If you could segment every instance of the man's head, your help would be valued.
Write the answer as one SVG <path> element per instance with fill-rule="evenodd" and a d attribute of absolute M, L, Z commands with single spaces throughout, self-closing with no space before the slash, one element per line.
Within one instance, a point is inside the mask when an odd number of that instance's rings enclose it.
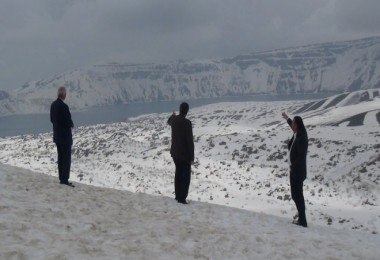
<path fill-rule="evenodd" d="M 300 116 L 295 116 L 292 122 L 291 129 L 292 127 L 293 132 L 299 134 L 303 135 L 307 135 L 307 132 L 302 119 Z"/>
<path fill-rule="evenodd" d="M 63 100 L 65 100 L 66 96 L 66 88 L 63 86 L 62 86 L 58 88 L 57 97 Z"/>
<path fill-rule="evenodd" d="M 180 114 L 184 115 L 188 115 L 187 114 L 189 110 L 189 107 L 188 103 L 184 102 L 182 103 L 181 104 L 179 109 L 180 113 Z"/>

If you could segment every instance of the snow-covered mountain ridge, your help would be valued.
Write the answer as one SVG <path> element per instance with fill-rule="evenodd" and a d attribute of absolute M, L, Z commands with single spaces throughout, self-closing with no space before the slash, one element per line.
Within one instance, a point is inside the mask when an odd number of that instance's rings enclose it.
<path fill-rule="evenodd" d="M 195 139 L 196 161 L 194 165 L 189 200 L 214 203 L 291 218 L 295 212 L 294 204 L 290 198 L 288 175 L 288 166 L 286 160 L 286 144 L 292 134 L 290 128 L 281 117 L 281 112 L 286 111 L 290 116 L 301 115 L 304 119 L 309 135 L 308 170 L 308 178 L 305 183 L 305 194 L 308 220 L 311 225 L 330 225 L 340 228 L 358 229 L 371 233 L 378 234 L 380 229 L 380 155 L 380 99 L 379 90 L 366 90 L 349 93 L 345 93 L 317 101 L 257 102 L 221 103 L 190 109 L 189 118 L 193 121 Z M 174 166 L 169 153 L 170 141 L 170 128 L 166 123 L 169 114 L 150 114 L 115 124 L 80 127 L 74 130 L 72 180 L 83 183 L 157 195 L 173 197 L 173 182 Z M 47 134 L 29 135 L 0 139 L 0 162 L 21 167 L 56 176 L 56 148 L 52 141 L 52 133 Z"/>
<path fill-rule="evenodd" d="M 91 107 L 136 102 L 143 102 L 163 100 L 178 100 L 243 95 L 266 94 L 284 95 L 295 93 L 336 93 L 374 88 L 380 88 L 380 36 L 351 41 L 319 44 L 256 53 L 217 60 L 203 60 L 181 61 L 159 64 L 155 63 L 143 64 L 121 64 L 115 63 L 101 64 L 78 69 L 42 80 L 27 83 L 15 93 L 6 98 L 0 100 L 0 115 L 19 113 L 47 112 L 50 104 L 56 95 L 57 86 L 64 85 L 69 89 L 69 97 L 68 101 L 73 111 Z"/>

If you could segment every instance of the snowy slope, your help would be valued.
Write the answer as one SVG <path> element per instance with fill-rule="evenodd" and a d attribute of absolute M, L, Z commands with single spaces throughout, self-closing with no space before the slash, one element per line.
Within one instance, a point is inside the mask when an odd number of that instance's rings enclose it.
<path fill-rule="evenodd" d="M 250 54 L 217 60 L 204 60 L 178 61 L 161 64 L 154 63 L 142 64 L 122 64 L 116 63 L 100 64 L 81 68 L 45 79 L 26 83 L 17 92 L 9 94 L 12 100 L 18 101 L 11 103 L 8 99 L 0 100 L 0 115 L 19 113 L 46 112 L 49 108 L 51 101 L 56 95 L 57 86 L 64 85 L 69 89 L 70 106 L 73 110 L 77 110 L 96 106 L 113 105 L 122 103 L 143 102 L 162 100 L 178 100 L 256 94 L 267 94 L 316 93 L 336 93 L 374 88 L 380 88 L 380 37 L 372 37 L 353 41 L 318 44 Z M 25 104 L 23 108 L 14 107 L 15 103 Z"/>
<path fill-rule="evenodd" d="M 287 111 L 290 116 L 299 115 L 304 116 L 309 136 L 308 169 L 308 178 L 305 183 L 305 193 L 308 220 L 311 225 L 330 226 L 338 228 L 360 230 L 378 235 L 380 228 L 380 154 L 380 98 L 376 89 L 342 94 L 318 101 L 261 102 L 219 103 L 190 110 L 189 116 L 194 126 L 196 156 L 189 196 L 190 200 L 220 204 L 284 217 L 290 220 L 296 211 L 289 192 L 288 167 L 286 160 L 286 144 L 292 134 L 290 129 L 281 117 L 282 111 Z M 72 173 L 71 179 L 77 182 L 88 184 L 162 196 L 173 197 L 173 182 L 174 166 L 169 153 L 170 143 L 170 127 L 165 123 L 169 115 L 163 114 L 150 114 L 116 124 L 81 127 L 74 130 L 74 138 Z M 29 135 L 0 139 L 0 162 L 56 176 L 56 148 L 52 141 L 52 134 Z"/>
<path fill-rule="evenodd" d="M 312 225 L 307 229 L 290 224 L 289 219 L 206 203 L 194 202 L 186 206 L 176 203 L 173 198 L 146 195 L 79 184 L 74 188 L 57 184 L 57 178 L 0 164 L 0 259 L 157 259 L 343 259 L 378 259 L 380 252 L 380 236 L 367 234 L 359 231 L 343 230 Z"/>

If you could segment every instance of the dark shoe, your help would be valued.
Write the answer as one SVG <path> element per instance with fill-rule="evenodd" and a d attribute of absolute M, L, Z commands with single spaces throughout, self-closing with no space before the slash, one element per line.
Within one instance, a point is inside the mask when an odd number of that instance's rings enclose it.
<path fill-rule="evenodd" d="M 75 187 L 71 182 L 60 182 L 60 184 L 63 184 L 68 186 Z"/>
<path fill-rule="evenodd" d="M 178 200 L 178 203 L 185 204 L 189 204 L 185 201 L 187 200 Z"/>
<path fill-rule="evenodd" d="M 297 220 L 294 220 L 292 223 L 296 225 L 301 226 L 306 228 L 307 226 L 307 224 L 306 223 L 302 223 Z"/>

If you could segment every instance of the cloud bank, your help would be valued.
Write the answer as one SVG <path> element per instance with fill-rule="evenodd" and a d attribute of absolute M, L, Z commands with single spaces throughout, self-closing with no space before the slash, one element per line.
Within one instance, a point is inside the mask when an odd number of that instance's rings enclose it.
<path fill-rule="evenodd" d="M 245 53 L 322 42 L 345 40 L 375 35 L 380 35 L 380 6 L 376 0 L 312 0 L 308 1 L 300 0 L 279 1 L 275 0 L 206 0 L 179 1 L 175 0 L 106 0 L 63 0 L 59 1 L 39 0 L 30 1 L 22 0 L 2 0 L 0 4 L 0 89 L 16 89 L 29 80 L 36 80 L 89 64 L 114 61 L 119 62 L 162 62 L 179 59 L 200 59 L 229 57 Z"/>

